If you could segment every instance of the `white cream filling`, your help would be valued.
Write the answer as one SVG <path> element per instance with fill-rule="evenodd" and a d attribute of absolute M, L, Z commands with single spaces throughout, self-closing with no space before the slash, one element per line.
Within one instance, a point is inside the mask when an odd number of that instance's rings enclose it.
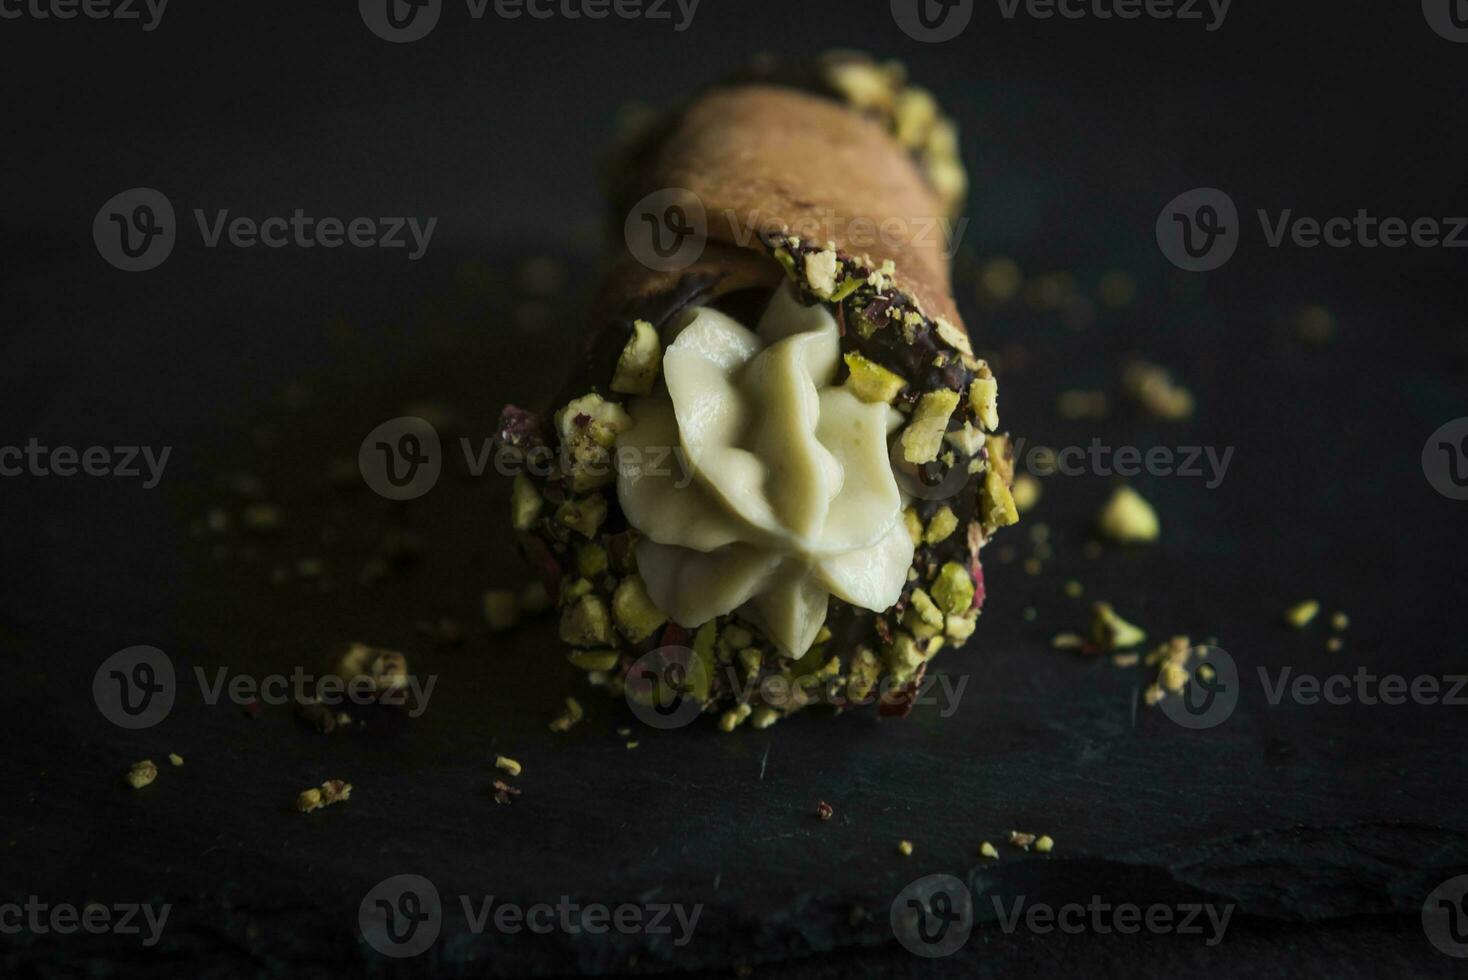
<path fill-rule="evenodd" d="M 838 328 L 825 306 L 804 307 L 789 286 L 778 289 L 754 333 L 715 309 L 697 308 L 664 351 L 662 381 L 653 392 L 626 405 L 634 424 L 617 438 L 618 496 L 630 524 L 642 534 L 635 556 L 651 600 L 677 623 L 691 629 L 734 610 L 762 628 L 785 655 L 798 658 L 808 651 L 826 618 L 829 595 L 879 613 L 898 601 L 915 549 L 901 516 L 903 501 L 889 464 L 887 440 L 891 408 L 861 401 L 846 387 L 832 385 L 840 360 Z"/>

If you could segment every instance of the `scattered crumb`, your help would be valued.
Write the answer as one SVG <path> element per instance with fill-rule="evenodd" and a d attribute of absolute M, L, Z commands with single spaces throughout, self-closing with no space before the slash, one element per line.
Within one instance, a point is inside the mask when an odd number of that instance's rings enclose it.
<path fill-rule="evenodd" d="M 135 789 L 140 789 L 149 785 L 154 782 L 158 774 L 158 768 L 152 760 L 143 760 L 132 765 L 125 777 L 128 784 Z"/>
<path fill-rule="evenodd" d="M 495 766 L 509 774 L 511 777 L 518 776 L 522 771 L 522 766 L 518 761 L 512 758 L 500 755 L 495 758 Z"/>
<path fill-rule="evenodd" d="M 1135 647 L 1146 640 L 1147 635 L 1145 631 L 1125 620 L 1115 612 L 1114 608 L 1107 602 L 1098 602 L 1093 605 L 1093 613 L 1089 636 L 1091 645 L 1100 651 L 1107 652 Z"/>
<path fill-rule="evenodd" d="M 1140 662 L 1140 654 L 1133 652 L 1112 655 L 1112 665 L 1119 668 L 1128 668 L 1137 666 Z"/>
<path fill-rule="evenodd" d="M 1067 389 L 1058 395 L 1056 411 L 1061 418 L 1067 420 L 1102 420 L 1108 415 L 1108 399 L 1105 391 L 1093 390 Z"/>
<path fill-rule="evenodd" d="M 1342 638 L 1333 636 L 1328 639 L 1326 644 L 1326 648 L 1329 652 L 1336 653 L 1343 649 L 1344 644 Z"/>
<path fill-rule="evenodd" d="M 1032 844 L 1036 842 L 1036 835 L 1012 830 L 1008 834 L 1008 843 L 1021 849 L 1028 850 Z"/>
<path fill-rule="evenodd" d="M 1032 475 L 1025 473 L 1017 476 L 1011 489 L 1011 493 L 1018 511 L 1023 514 L 1033 509 L 1040 499 L 1042 488 L 1038 480 Z"/>
<path fill-rule="evenodd" d="M 269 533 L 278 530 L 282 523 L 282 517 L 279 508 L 265 503 L 254 503 L 246 507 L 242 513 L 241 520 L 246 530 L 256 533 Z"/>
<path fill-rule="evenodd" d="M 550 722 L 550 730 L 554 732 L 565 732 L 584 718 L 584 711 L 578 700 L 573 697 L 565 697 L 564 702 L 564 710 Z"/>
<path fill-rule="evenodd" d="M 324 569 L 321 559 L 313 557 L 302 557 L 296 561 L 296 573 L 302 578 L 310 579 L 320 577 Z"/>
<path fill-rule="evenodd" d="M 1111 270 L 1100 279 L 1098 292 L 1102 303 L 1109 308 L 1116 309 L 1128 306 L 1134 300 L 1136 289 L 1135 281 L 1130 274 L 1122 270 Z"/>
<path fill-rule="evenodd" d="M 168 760 L 173 767 L 181 767 L 184 763 L 184 758 L 176 753 L 170 753 L 168 756 Z"/>
<path fill-rule="evenodd" d="M 999 859 L 999 853 L 992 843 L 985 841 L 981 843 L 980 852 L 981 856 L 990 859 Z"/>
<path fill-rule="evenodd" d="M 625 738 L 631 735 L 631 728 L 628 726 L 619 726 L 616 730 L 617 734 Z"/>
<path fill-rule="evenodd" d="M 1026 607 L 1021 614 L 1026 622 L 1034 622 L 1038 616 L 1037 610 L 1033 607 Z"/>
<path fill-rule="evenodd" d="M 1330 625 L 1332 629 L 1338 632 L 1343 632 L 1349 628 L 1350 622 L 1348 615 L 1343 612 L 1337 612 L 1332 615 Z"/>
<path fill-rule="evenodd" d="M 325 781 L 319 788 L 308 789 L 299 794 L 296 801 L 296 809 L 302 813 L 308 813 L 349 799 L 353 788 L 351 784 L 339 779 Z"/>
<path fill-rule="evenodd" d="M 1048 853 L 1052 851 L 1054 846 L 1054 841 L 1049 835 L 1041 835 L 1034 843 L 1034 848 L 1037 852 L 1044 853 Z"/>
<path fill-rule="evenodd" d="M 899 841 L 897 847 L 899 854 L 905 857 L 913 854 L 914 848 L 912 842 L 906 839 Z"/>
<path fill-rule="evenodd" d="M 1319 305 L 1309 305 L 1299 311 L 1296 321 L 1296 331 L 1299 338 L 1307 343 L 1318 345 L 1326 344 L 1333 338 L 1336 328 L 1335 316 L 1327 309 Z"/>
<path fill-rule="evenodd" d="M 1084 586 L 1078 581 L 1073 579 L 1066 582 L 1064 588 L 1065 594 L 1071 598 L 1080 598 L 1084 593 Z"/>
<path fill-rule="evenodd" d="M 823 821 L 829 820 L 833 816 L 834 810 L 826 801 L 822 800 L 817 803 L 816 814 L 819 819 Z"/>
<path fill-rule="evenodd" d="M 397 651 L 371 647 L 358 641 L 338 645 L 329 653 L 327 659 L 327 670 L 348 683 L 364 678 L 370 680 L 373 693 L 384 703 L 402 704 L 408 687 L 408 665 L 405 657 Z"/>
<path fill-rule="evenodd" d="M 515 592 L 504 589 L 492 589 L 484 591 L 483 600 L 483 610 L 485 619 L 492 632 L 505 632 L 511 630 L 518 624 L 520 616 L 520 598 Z"/>
<path fill-rule="evenodd" d="M 333 732 L 337 724 L 337 715 L 330 707 L 314 700 L 297 702 L 295 713 L 299 721 L 321 734 L 329 734 Z"/>
<path fill-rule="evenodd" d="M 625 748 L 629 750 L 635 749 L 640 745 L 640 741 L 632 740 L 625 743 Z"/>
<path fill-rule="evenodd" d="M 1076 633 L 1070 632 L 1056 634 L 1050 642 L 1053 649 L 1080 649 L 1084 646 L 1085 642 L 1083 637 Z"/>
<path fill-rule="evenodd" d="M 1154 541 L 1159 537 L 1160 524 L 1156 511 L 1148 501 L 1132 488 L 1124 485 L 1117 488 L 1098 515 L 1097 526 L 1101 533 L 1111 540 L 1122 543 L 1137 543 Z"/>
<path fill-rule="evenodd" d="M 521 790 L 508 784 L 501 780 L 496 779 L 493 783 L 494 793 L 494 799 L 497 804 L 507 804 L 512 801 L 512 797 L 521 795 Z"/>
<path fill-rule="evenodd" d="M 1315 600 L 1305 600 L 1290 607 L 1284 613 L 1285 621 L 1292 627 L 1296 629 L 1302 629 L 1309 625 L 1316 617 L 1320 610 L 1320 603 Z"/>
<path fill-rule="evenodd" d="M 1154 706 L 1170 693 L 1177 694 L 1185 688 L 1189 677 L 1188 664 L 1193 654 L 1193 648 L 1189 637 L 1180 635 L 1172 637 L 1149 653 L 1145 659 L 1146 665 L 1158 667 L 1154 682 L 1144 691 L 1144 700 L 1149 707 Z M 1200 674 L 1210 669 L 1206 664 L 1200 667 Z"/>
<path fill-rule="evenodd" d="M 551 604 L 549 595 L 543 583 L 539 581 L 535 581 L 521 590 L 519 599 L 522 612 L 530 616 L 538 616 L 550 609 Z"/>
<path fill-rule="evenodd" d="M 1123 385 L 1134 400 L 1138 402 L 1149 414 L 1161 419 L 1174 421 L 1185 419 L 1192 415 L 1194 408 L 1194 397 L 1188 389 L 1173 382 L 1170 372 L 1160 366 L 1144 361 L 1135 361 L 1126 367 L 1123 374 Z"/>

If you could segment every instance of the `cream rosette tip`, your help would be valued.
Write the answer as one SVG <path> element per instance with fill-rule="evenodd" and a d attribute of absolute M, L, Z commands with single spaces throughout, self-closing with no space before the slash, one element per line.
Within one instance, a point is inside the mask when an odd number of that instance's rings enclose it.
<path fill-rule="evenodd" d="M 826 618 L 829 595 L 879 613 L 898 601 L 915 549 L 902 517 L 903 500 L 889 464 L 887 441 L 896 414 L 888 405 L 863 402 L 847 387 L 833 385 L 840 365 L 839 330 L 824 305 L 804 306 L 791 285 L 778 289 L 754 332 L 712 308 L 695 308 L 666 340 L 662 380 L 652 393 L 627 405 L 633 425 L 618 437 L 618 498 L 631 525 L 641 533 L 635 556 L 651 599 L 678 624 L 690 629 L 735 610 L 765 631 L 784 655 L 799 658 L 809 649 Z"/>

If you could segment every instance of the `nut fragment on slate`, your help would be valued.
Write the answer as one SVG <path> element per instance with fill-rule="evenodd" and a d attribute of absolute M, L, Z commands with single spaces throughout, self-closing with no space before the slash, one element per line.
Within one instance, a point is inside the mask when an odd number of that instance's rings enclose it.
<path fill-rule="evenodd" d="M 496 767 L 506 772 L 511 776 L 518 776 L 522 770 L 521 764 L 515 759 L 501 755 L 496 757 L 495 763 Z"/>
<path fill-rule="evenodd" d="M 573 697 L 566 697 L 564 701 L 564 710 L 550 722 L 550 730 L 554 732 L 565 732 L 584 718 L 584 711 L 578 700 Z"/>
<path fill-rule="evenodd" d="M 1036 835 L 1029 833 L 1010 830 L 1008 837 L 1008 843 L 1014 846 L 1027 850 L 1036 842 Z"/>
<path fill-rule="evenodd" d="M 150 760 L 144 760 L 136 763 L 131 767 L 125 777 L 128 784 L 135 789 L 140 789 L 151 784 L 157 778 L 158 770 L 154 762 Z"/>
<path fill-rule="evenodd" d="M 1093 605 L 1093 614 L 1089 638 L 1092 645 L 1099 650 L 1105 652 L 1137 646 L 1148 637 L 1145 631 L 1122 618 L 1108 602 L 1098 602 Z"/>
<path fill-rule="evenodd" d="M 486 622 L 492 632 L 505 632 L 511 630 L 518 624 L 520 616 L 520 599 L 515 592 L 504 589 L 488 589 L 483 596 L 483 609 Z"/>
<path fill-rule="evenodd" d="M 495 802 L 499 804 L 508 804 L 512 801 L 512 797 L 517 796 L 521 794 L 521 790 L 507 783 L 502 780 L 496 779 L 493 783 Z"/>
<path fill-rule="evenodd" d="M 1296 629 L 1302 629 L 1310 624 L 1316 617 L 1320 611 L 1320 602 L 1313 600 L 1306 600 L 1289 607 L 1285 613 L 1285 621 L 1292 627 Z"/>
<path fill-rule="evenodd" d="M 1048 835 L 1040 835 L 1034 843 L 1034 849 L 1040 853 L 1048 853 L 1052 851 L 1054 846 L 1054 840 Z"/>
<path fill-rule="evenodd" d="M 306 790 L 299 794 L 296 801 L 296 809 L 302 813 L 309 813 L 318 809 L 348 800 L 353 788 L 351 784 L 339 779 L 331 779 L 323 783 L 320 787 Z"/>
<path fill-rule="evenodd" d="M 823 800 L 818 802 L 816 812 L 818 819 L 825 821 L 830 819 L 833 815 L 834 811 L 830 804 Z"/>
<path fill-rule="evenodd" d="M 914 851 L 914 847 L 911 841 L 905 839 L 898 842 L 897 850 L 903 856 L 911 856 Z"/>
<path fill-rule="evenodd" d="M 1193 394 L 1185 387 L 1175 384 L 1169 371 L 1157 365 L 1143 361 L 1138 361 L 1128 365 L 1123 374 L 1123 384 L 1132 398 L 1154 417 L 1166 420 L 1182 420 L 1192 415 L 1194 408 Z"/>
<path fill-rule="evenodd" d="M 980 852 L 981 856 L 990 859 L 999 859 L 999 853 L 992 843 L 985 841 L 981 843 Z"/>
<path fill-rule="evenodd" d="M 1160 523 L 1155 510 L 1138 492 L 1127 486 L 1119 486 L 1098 515 L 1098 527 L 1102 534 L 1114 541 L 1124 543 L 1141 543 L 1155 541 L 1159 537 Z"/>
<path fill-rule="evenodd" d="M 174 767 L 181 767 L 184 763 L 184 759 L 176 753 L 170 753 L 168 757 L 170 764 Z"/>

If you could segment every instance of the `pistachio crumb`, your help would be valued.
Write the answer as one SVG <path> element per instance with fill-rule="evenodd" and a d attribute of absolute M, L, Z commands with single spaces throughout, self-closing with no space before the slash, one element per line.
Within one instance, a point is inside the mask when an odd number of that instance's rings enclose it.
<path fill-rule="evenodd" d="M 140 789 L 149 785 L 157 778 L 158 770 L 156 764 L 151 760 L 142 760 L 132 765 L 126 776 L 127 783 L 134 789 Z"/>
<path fill-rule="evenodd" d="M 830 804 L 823 800 L 817 803 L 816 814 L 819 819 L 823 821 L 829 820 L 833 815 L 834 811 Z"/>
<path fill-rule="evenodd" d="M 981 856 L 990 859 L 999 859 L 999 853 L 992 843 L 985 841 L 981 843 L 980 852 Z"/>
<path fill-rule="evenodd" d="M 1338 612 L 1332 615 L 1330 622 L 1331 628 L 1338 632 L 1343 632 L 1349 628 L 1350 622 L 1348 615 L 1344 612 Z"/>
<path fill-rule="evenodd" d="M 1160 524 L 1156 511 L 1148 501 L 1132 488 L 1124 485 L 1117 488 L 1098 516 L 1098 528 L 1103 535 L 1112 540 L 1123 543 L 1139 543 L 1155 541 L 1159 537 Z"/>
<path fill-rule="evenodd" d="M 550 722 L 550 730 L 554 732 L 565 732 L 584 718 L 584 711 L 578 700 L 573 697 L 565 697 L 564 702 L 564 710 Z"/>
<path fill-rule="evenodd" d="M 506 772 L 512 777 L 520 775 L 522 771 L 522 765 L 515 759 L 501 755 L 497 755 L 495 762 L 496 767 Z"/>
<path fill-rule="evenodd" d="M 1036 842 L 1036 835 L 1029 833 L 1010 830 L 1008 837 L 1008 843 L 1019 848 L 1027 850 Z"/>
<path fill-rule="evenodd" d="M 905 857 L 913 855 L 914 847 L 911 841 L 905 839 L 899 841 L 897 847 L 899 854 Z"/>
<path fill-rule="evenodd" d="M 168 760 L 173 767 L 181 767 L 184 763 L 183 757 L 176 753 L 169 753 Z"/>
<path fill-rule="evenodd" d="M 1037 852 L 1044 853 L 1048 853 L 1052 851 L 1054 846 L 1054 841 L 1049 835 L 1042 835 L 1034 842 L 1034 848 Z"/>
<path fill-rule="evenodd" d="M 1316 617 L 1320 610 L 1320 603 L 1315 600 L 1306 600 L 1289 607 L 1285 612 L 1285 621 L 1292 627 L 1296 629 L 1302 629 L 1309 625 Z"/>

